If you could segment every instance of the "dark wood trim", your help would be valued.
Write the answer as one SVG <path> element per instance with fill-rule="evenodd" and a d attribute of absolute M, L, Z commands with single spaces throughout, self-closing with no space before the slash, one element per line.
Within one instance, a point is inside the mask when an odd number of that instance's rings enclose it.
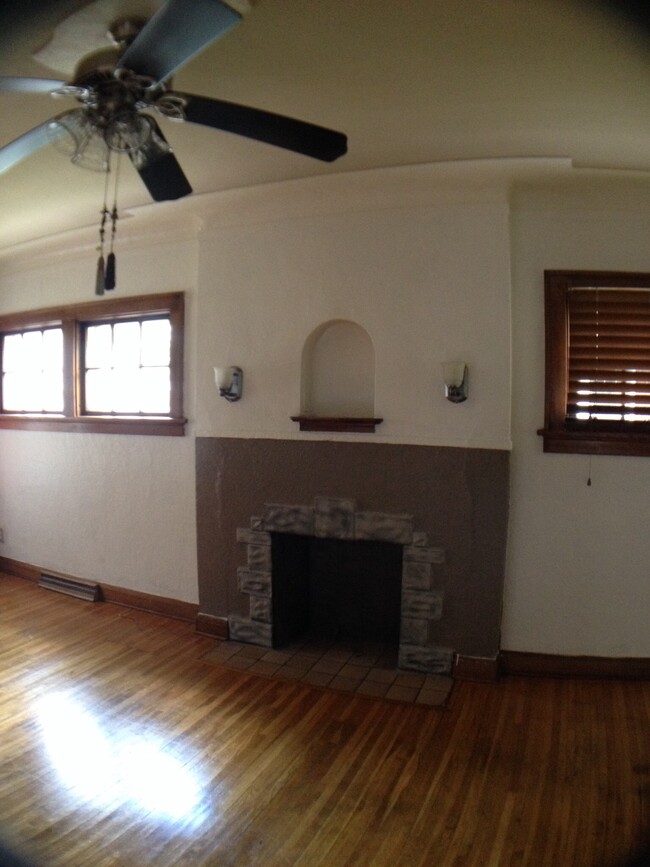
<path fill-rule="evenodd" d="M 175 619 L 193 623 L 198 615 L 198 604 L 156 595 L 103 583 L 99 583 L 101 600 L 107 602 Z M 0 557 L 0 571 L 38 583 L 42 572 L 53 574 L 52 570 L 4 557 Z M 75 576 L 68 576 L 80 581 L 86 581 Z"/>
<path fill-rule="evenodd" d="M 500 673 L 506 675 L 581 678 L 604 678 L 650 680 L 650 658 L 569 656 L 510 651 L 502 651 L 499 658 Z"/>
<path fill-rule="evenodd" d="M 8 314 L 0 317 L 0 332 L 7 333 L 33 328 L 62 327 L 64 342 L 64 407 L 61 416 L 13 413 L 0 413 L 0 429 L 33 430 L 52 432 L 98 433 L 132 435 L 184 436 L 186 421 L 183 415 L 184 297 L 182 292 L 105 299 L 81 304 Z M 83 413 L 80 329 L 89 324 L 123 319 L 144 318 L 159 315 L 170 316 L 172 338 L 170 361 L 170 414 L 163 417 L 133 416 L 95 416 Z"/>
<path fill-rule="evenodd" d="M 497 657 L 493 658 L 474 657 L 459 655 L 456 656 L 453 668 L 452 674 L 455 679 L 482 682 L 493 682 L 498 679 L 499 669 L 499 661 Z"/>
<path fill-rule="evenodd" d="M 199 611 L 196 616 L 195 625 L 195 631 L 200 634 L 223 640 L 229 639 L 229 629 L 227 617 L 212 615 Z"/>
<path fill-rule="evenodd" d="M 186 419 L 180 418 L 98 417 L 94 416 L 62 417 L 39 417 L 15 414 L 0 414 L 0 429 L 28 430 L 50 432 L 94 433 L 161 436 L 184 436 Z"/>
<path fill-rule="evenodd" d="M 298 423 L 300 431 L 335 432 L 350 432 L 371 433 L 375 432 L 376 425 L 383 423 L 383 418 L 349 417 L 320 417 L 299 415 L 297 416 L 291 416 L 291 420 Z"/>
<path fill-rule="evenodd" d="M 20 561 L 5 557 L 0 557 L 0 571 L 4 572 L 11 575 L 29 580 L 37 583 L 43 569 Z"/>
<path fill-rule="evenodd" d="M 537 431 L 543 438 L 544 452 L 555 453 L 637 456 L 650 456 L 650 434 L 623 422 L 617 431 L 613 431 L 611 426 L 590 424 L 590 428 L 567 422 L 568 337 L 569 329 L 568 297 L 570 289 L 577 287 L 650 289 L 650 273 L 564 270 L 545 270 L 544 275 L 545 299 L 545 404 L 544 427 Z"/>
<path fill-rule="evenodd" d="M 117 318 L 172 313 L 183 312 L 183 292 L 145 295 L 109 298 L 97 301 L 5 314 L 0 316 L 0 331 L 21 331 L 27 328 L 40 328 L 59 325 L 68 320 L 89 322 Z"/>
<path fill-rule="evenodd" d="M 537 432 L 544 439 L 544 451 L 548 453 L 561 453 L 607 455 L 650 456 L 650 433 L 621 432 L 617 433 L 608 432 L 580 431 L 566 428 L 561 430 L 555 430 L 542 429 Z"/>
<path fill-rule="evenodd" d="M 198 604 L 175 599 L 168 597 L 164 597 L 102 583 L 100 586 L 103 600 L 112 603 L 183 621 L 194 622 L 198 611 Z"/>

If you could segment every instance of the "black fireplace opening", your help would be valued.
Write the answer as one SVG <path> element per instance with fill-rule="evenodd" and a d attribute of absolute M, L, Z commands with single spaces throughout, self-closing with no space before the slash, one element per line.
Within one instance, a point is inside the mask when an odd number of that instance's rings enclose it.
<path fill-rule="evenodd" d="M 348 640 L 380 643 L 389 646 L 399 644 L 401 607 L 402 545 L 383 541 L 344 540 L 271 532 L 273 647 L 281 647 L 300 639 L 329 640 L 335 642 Z"/>

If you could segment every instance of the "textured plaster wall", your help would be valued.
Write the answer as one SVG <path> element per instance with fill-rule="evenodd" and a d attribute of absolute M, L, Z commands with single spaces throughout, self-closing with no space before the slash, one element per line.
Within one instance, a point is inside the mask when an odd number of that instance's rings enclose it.
<path fill-rule="evenodd" d="M 197 601 L 194 491 L 194 444 L 190 426 L 189 436 L 178 438 L 55 433 L 0 430 L 0 526 L 4 528 L 5 542 L 0 548 L 1 556 L 89 579 L 191 602 Z M 182 290 L 186 292 L 186 338 L 189 351 L 186 366 L 186 412 L 193 418 L 193 360 L 196 250 L 193 241 L 118 250 L 118 291 L 123 295 Z M 87 255 L 40 265 L 0 270 L 0 311 L 10 312 L 93 300 L 94 258 Z"/>
<path fill-rule="evenodd" d="M 650 233 L 650 200 L 645 186 L 631 183 L 622 188 L 588 188 L 569 193 L 543 194 L 531 190 L 520 193 L 513 208 L 513 441 L 508 562 L 503 623 L 503 648 L 512 650 L 573 655 L 650 656 L 650 604 L 648 516 L 650 512 L 650 461 L 646 458 L 544 454 L 537 431 L 543 424 L 544 352 L 543 270 L 548 269 L 650 270 L 650 257 L 647 240 Z"/>

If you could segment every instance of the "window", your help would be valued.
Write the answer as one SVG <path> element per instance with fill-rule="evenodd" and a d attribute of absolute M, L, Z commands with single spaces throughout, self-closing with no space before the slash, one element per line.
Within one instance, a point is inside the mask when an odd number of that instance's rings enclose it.
<path fill-rule="evenodd" d="M 0 428 L 64 430 L 110 433 L 184 435 L 182 390 L 183 378 L 183 294 L 171 294 L 104 300 L 76 306 L 0 316 L 1 381 L 0 386 Z"/>
<path fill-rule="evenodd" d="M 545 427 L 539 433 L 544 437 L 544 450 L 548 452 L 623 455 L 650 455 L 650 274 L 567 271 L 545 271 L 546 364 Z"/>

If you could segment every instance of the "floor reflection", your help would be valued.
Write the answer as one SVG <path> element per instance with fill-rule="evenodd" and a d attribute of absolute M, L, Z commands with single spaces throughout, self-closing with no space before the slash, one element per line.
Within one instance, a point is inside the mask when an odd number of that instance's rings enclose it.
<path fill-rule="evenodd" d="M 197 778 L 153 736 L 146 734 L 130 734 L 122 729 L 112 732 L 76 699 L 61 692 L 40 698 L 37 710 L 45 745 L 51 761 L 62 783 L 72 796 L 95 806 L 126 804 L 159 818 L 185 821 L 200 818 L 201 787 Z"/>

